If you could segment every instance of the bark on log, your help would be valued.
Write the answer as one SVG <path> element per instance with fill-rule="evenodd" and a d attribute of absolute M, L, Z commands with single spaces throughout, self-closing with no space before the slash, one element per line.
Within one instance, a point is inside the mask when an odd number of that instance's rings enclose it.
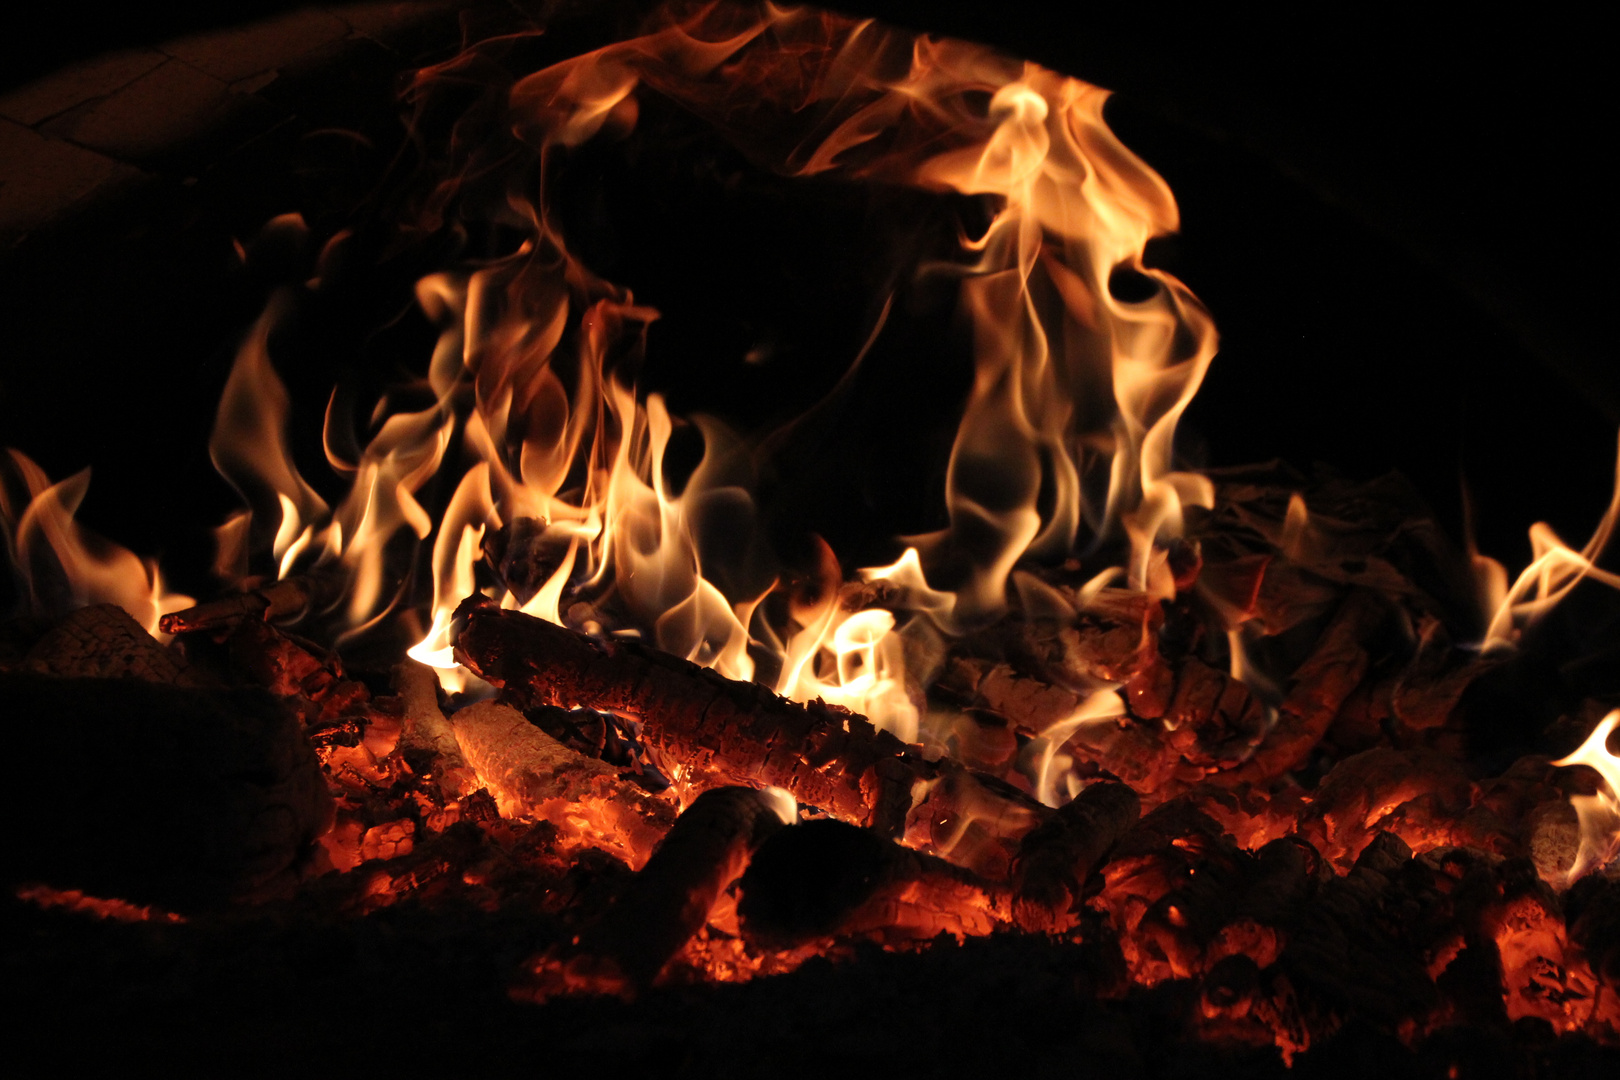
<path fill-rule="evenodd" d="M 581 706 L 641 720 L 647 741 L 683 767 L 682 783 L 700 790 L 720 786 L 772 786 L 784 788 L 799 802 L 891 837 L 904 836 L 925 844 L 932 831 L 924 822 L 976 821 L 1002 851 L 999 858 L 982 843 L 940 849 L 987 874 L 1003 873 L 1018 840 L 1051 812 L 1037 802 L 989 777 L 978 777 L 953 760 L 926 761 L 890 733 L 876 729 L 866 717 L 818 701 L 806 704 L 788 701 L 755 684 L 738 682 L 632 641 L 597 640 L 511 610 L 502 610 L 478 597 L 465 602 L 456 614 L 460 627 L 455 648 L 459 660 L 525 710 Z"/>
<path fill-rule="evenodd" d="M 1013 876 L 1015 922 L 1021 929 L 1038 932 L 1060 932 L 1072 928 L 1078 920 L 1077 910 L 1086 879 L 1110 848 L 1135 824 L 1140 815 L 1140 801 L 1134 791 L 1123 784 L 1105 782 L 1090 785 L 1048 821 L 1024 837 Z"/>
<path fill-rule="evenodd" d="M 742 878 L 737 912 L 744 938 L 766 948 L 788 949 L 837 936 L 874 936 L 884 941 L 925 940 L 946 932 L 956 937 L 981 936 L 1010 923 L 1010 897 L 1005 888 L 985 881 L 945 861 L 899 845 L 872 832 L 839 821 L 820 819 L 780 831 L 758 850 Z"/>
<path fill-rule="evenodd" d="M 704 925 L 723 891 L 739 878 L 759 845 L 793 818 L 797 810 L 780 793 L 734 787 L 713 789 L 702 794 L 682 813 L 646 864 L 599 920 L 584 929 L 573 946 L 545 954 L 530 963 L 530 975 L 518 993 L 533 1000 L 544 1000 L 562 993 L 581 992 L 626 995 L 651 984 L 669 961 Z"/>
<path fill-rule="evenodd" d="M 165 634 L 180 634 L 208 630 L 231 625 L 245 618 L 268 620 L 300 618 L 312 611 L 326 608 L 340 599 L 348 585 L 346 576 L 336 573 L 314 573 L 288 578 L 253 590 L 232 594 L 160 617 L 159 628 Z"/>
<path fill-rule="evenodd" d="M 22 673 L 0 675 L 0 695 L 13 722 L 7 735 L 15 762 L 10 800 L 25 816 L 12 834 L 6 874 L 15 884 L 30 880 L 184 912 L 289 892 L 309 866 L 317 837 L 331 825 L 333 805 L 317 761 L 296 721 L 281 705 L 259 691 L 201 691 L 121 679 L 61 679 Z"/>
<path fill-rule="evenodd" d="M 39 640 L 26 655 L 25 667 L 42 674 L 73 678 L 134 678 L 167 685 L 200 686 L 205 681 L 175 652 L 162 645 L 121 608 L 109 603 L 77 609 Z"/>
<path fill-rule="evenodd" d="M 913 785 L 937 776 L 937 768 L 907 754 L 906 745 L 859 715 L 818 702 L 800 704 L 782 699 L 760 686 L 729 680 L 712 671 L 630 641 L 599 641 L 474 597 L 457 609 L 456 658 L 520 706 L 587 707 L 640 719 L 652 744 L 686 767 L 685 781 L 698 786 L 781 786 L 802 803 L 895 836 L 901 832 L 911 806 Z"/>
<path fill-rule="evenodd" d="M 519 816 L 549 821 L 588 844 L 613 852 L 634 866 L 642 865 L 675 819 L 675 807 L 620 778 L 616 770 L 602 761 L 583 756 L 557 742 L 510 706 L 486 700 L 456 712 L 450 720 L 463 757 L 494 796 L 504 817 Z"/>

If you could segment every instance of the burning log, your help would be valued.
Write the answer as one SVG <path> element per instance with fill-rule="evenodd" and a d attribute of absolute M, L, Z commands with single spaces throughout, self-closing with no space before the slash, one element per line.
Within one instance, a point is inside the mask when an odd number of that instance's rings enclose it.
<path fill-rule="evenodd" d="M 1323 736 L 1345 700 L 1363 679 L 1370 661 L 1364 643 L 1370 630 L 1384 614 L 1375 594 L 1357 588 L 1345 598 L 1310 655 L 1292 675 L 1293 688 L 1279 707 L 1277 722 L 1252 755 L 1236 767 L 1212 774 L 1210 780 L 1222 784 L 1269 782 L 1298 765 Z"/>
<path fill-rule="evenodd" d="M 724 891 L 742 875 L 752 855 L 766 839 L 793 819 L 795 810 L 788 798 L 778 792 L 735 787 L 712 789 L 700 795 L 675 823 L 646 863 L 602 917 L 582 931 L 570 948 L 549 952 L 529 964 L 530 976 L 516 993 L 538 1001 L 566 992 L 626 994 L 651 984 L 667 963 L 704 925 Z"/>
<path fill-rule="evenodd" d="M 1397 833 L 1408 846 L 1419 853 L 1437 847 L 1464 845 L 1508 854 L 1516 844 L 1503 824 L 1487 806 L 1476 806 L 1477 791 L 1460 765 L 1443 755 L 1424 750 L 1401 751 L 1382 746 L 1347 758 L 1337 764 L 1322 781 L 1299 827 L 1300 835 L 1310 840 L 1328 859 L 1348 869 L 1380 830 Z"/>
<path fill-rule="evenodd" d="M 1121 836 L 1135 824 L 1140 814 L 1140 799 L 1127 785 L 1106 782 L 1090 785 L 1048 820 L 1023 838 L 1013 880 L 1015 920 L 1022 930 L 1056 932 L 1070 929 L 1077 920 L 1077 909 L 1087 877 Z"/>
<path fill-rule="evenodd" d="M 462 757 L 496 798 L 503 816 L 520 816 L 550 821 L 566 831 L 580 834 L 582 841 L 610 850 L 634 865 L 641 864 L 676 818 L 673 804 L 650 795 L 621 777 L 610 765 L 568 749 L 534 725 L 513 707 L 492 702 L 481 702 L 461 709 L 450 720 Z"/>
<path fill-rule="evenodd" d="M 478 789 L 476 775 L 464 758 L 453 726 L 445 718 L 439 706 L 437 677 L 431 669 L 414 661 L 405 661 L 394 668 L 393 679 L 404 712 L 401 748 L 408 755 L 415 751 L 427 767 L 417 771 L 421 774 L 432 774 L 446 798 L 458 798 Z"/>
<path fill-rule="evenodd" d="M 40 639 L 28 653 L 25 663 L 29 670 L 60 677 L 93 678 L 131 678 L 170 685 L 201 686 L 205 681 L 183 658 L 157 641 L 121 608 L 111 603 L 78 608 Z"/>
<path fill-rule="evenodd" d="M 62 762 L 62 767 L 17 769 L 13 799 L 28 812 L 24 827 L 14 830 L 7 874 L 15 883 L 32 880 L 183 912 L 288 893 L 310 867 L 317 837 L 330 826 L 334 807 L 315 757 L 292 715 L 258 691 L 203 691 L 128 679 L 64 679 L 17 673 L 0 675 L 0 696 L 20 723 L 12 724 L 12 750 L 21 762 Z"/>
<path fill-rule="evenodd" d="M 1010 898 L 1006 891 L 942 860 L 907 848 L 867 830 L 828 818 L 781 830 L 758 850 L 741 880 L 737 914 L 744 939 L 765 948 L 788 949 L 838 936 L 873 936 L 885 941 L 926 940 L 945 932 L 959 938 L 986 934 L 1010 922 Z"/>
<path fill-rule="evenodd" d="M 912 807 L 913 785 L 935 777 L 939 769 L 908 754 L 906 745 L 862 716 L 819 702 L 801 704 L 785 700 L 754 684 L 738 682 L 632 641 L 599 641 L 475 597 L 463 603 L 456 616 L 464 623 L 455 644 L 456 658 L 488 682 L 502 688 L 505 699 L 524 707 L 584 707 L 640 718 L 651 741 L 686 769 L 685 781 L 700 787 L 769 785 L 784 788 L 800 802 L 898 836 Z"/>
<path fill-rule="evenodd" d="M 291 577 L 262 587 L 231 595 L 162 616 L 158 625 L 164 634 L 180 634 L 209 630 L 232 625 L 246 618 L 269 620 L 298 618 L 310 612 L 323 609 L 339 600 L 348 586 L 345 576 L 337 573 L 310 573 Z"/>
<path fill-rule="evenodd" d="M 904 841 L 907 845 L 935 853 L 987 880 L 1007 881 L 1025 836 L 1052 816 L 1052 810 L 990 776 L 960 768 L 947 758 L 936 763 L 938 778 L 922 784 L 907 820 Z"/>

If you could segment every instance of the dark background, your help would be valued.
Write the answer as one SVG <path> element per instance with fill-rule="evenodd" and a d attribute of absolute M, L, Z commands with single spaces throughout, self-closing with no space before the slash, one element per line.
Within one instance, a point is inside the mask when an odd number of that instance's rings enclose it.
<path fill-rule="evenodd" d="M 1609 348 L 1614 272 L 1613 215 L 1600 151 L 1614 129 L 1613 95 L 1602 79 L 1601 34 L 1570 9 L 1541 6 L 1534 21 L 1330 5 L 1291 21 L 1250 12 L 1003 2 L 986 5 L 864 0 L 844 5 L 907 25 L 989 42 L 1119 91 L 1108 116 L 1124 140 L 1165 176 L 1183 208 L 1184 233 L 1152 249 L 1153 260 L 1181 276 L 1214 311 L 1224 346 L 1188 419 L 1183 451 L 1201 464 L 1226 465 L 1280 456 L 1305 467 L 1318 460 L 1356 477 L 1399 467 L 1417 483 L 1453 534 L 1461 536 L 1460 482 L 1473 488 L 1481 547 L 1514 565 L 1526 557 L 1525 526 L 1543 517 L 1578 544 L 1595 521 L 1611 489 L 1620 382 Z M 138 204 L 28 238 L 0 263 L 7 315 L 7 370 L 0 388 L 0 442 L 24 448 L 58 477 L 90 463 L 98 470 L 85 518 L 134 547 L 194 563 L 208 550 L 200 524 L 217 520 L 234 499 L 211 475 L 202 447 L 235 339 L 257 311 L 264 283 L 231 269 L 230 241 L 292 205 L 333 228 L 391 163 L 389 145 L 312 162 L 308 145 L 287 135 L 157 163 Z M 32 9 L 29 29 L 9 36 L 2 79 L 15 85 L 79 57 L 291 8 L 268 1 L 212 8 L 94 11 L 63 3 Z M 398 131 L 387 56 L 346 72 L 281 90 L 308 130 L 328 124 Z M 558 5 L 606 26 L 638 5 Z M 316 369 L 295 391 L 323 402 L 331 368 Z M 448 56 L 456 41 L 443 40 L 421 58 Z"/>

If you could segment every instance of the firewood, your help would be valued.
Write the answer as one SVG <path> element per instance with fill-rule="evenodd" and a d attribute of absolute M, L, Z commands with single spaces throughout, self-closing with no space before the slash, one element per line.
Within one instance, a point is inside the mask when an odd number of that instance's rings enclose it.
<path fill-rule="evenodd" d="M 160 617 L 159 627 L 165 634 L 182 634 L 221 628 L 249 618 L 267 620 L 294 619 L 338 602 L 347 587 L 347 580 L 344 574 L 324 571 L 294 576 L 254 589 L 226 596 Z"/>
<path fill-rule="evenodd" d="M 550 821 L 585 844 L 609 850 L 634 866 L 642 865 L 675 819 L 675 806 L 622 779 L 613 767 L 563 746 L 512 707 L 487 700 L 459 710 L 450 720 L 461 753 L 480 781 L 495 797 L 503 816 Z"/>
<path fill-rule="evenodd" d="M 781 793 L 732 786 L 706 791 L 678 818 L 645 865 L 601 917 L 585 928 L 567 948 L 553 949 L 531 961 L 519 995 L 537 1001 L 568 992 L 629 994 L 652 983 L 668 961 L 701 929 L 725 889 L 739 878 L 758 846 L 795 816 L 791 800 Z"/>
<path fill-rule="evenodd" d="M 1460 838 L 1455 834 L 1475 800 L 1475 788 L 1459 764 L 1441 755 L 1422 750 L 1402 751 L 1383 746 L 1343 759 L 1323 778 L 1300 825 L 1300 834 L 1314 843 L 1329 859 L 1348 869 L 1378 831 L 1396 832 L 1415 851 L 1456 844 Z"/>
<path fill-rule="evenodd" d="M 1108 850 L 1138 820 L 1141 804 L 1135 792 L 1123 784 L 1103 782 L 1090 785 L 1045 823 L 1024 837 L 1013 879 L 1015 920 L 1023 930 L 1053 932 L 1070 929 L 1077 922 L 1077 909 L 1087 877 Z"/>
<path fill-rule="evenodd" d="M 332 824 L 333 803 L 314 755 L 294 718 L 277 702 L 257 690 L 212 691 L 173 687 L 131 679 L 64 679 L 17 672 L 0 676 L 0 694 L 15 721 L 10 727 L 11 751 L 23 766 L 14 771 L 12 798 L 25 817 L 13 831 L 6 875 L 15 883 L 30 880 L 184 912 L 288 893 L 312 865 L 316 838 Z"/>
<path fill-rule="evenodd" d="M 912 785 L 937 775 L 936 768 L 907 754 L 905 744 L 860 715 L 818 702 L 804 704 L 788 701 L 757 685 L 729 680 L 714 672 L 631 641 L 600 641 L 473 597 L 457 611 L 456 658 L 485 680 L 503 689 L 504 698 L 520 706 L 585 707 L 634 717 L 644 722 L 647 739 L 686 769 L 684 779 L 695 787 L 768 785 L 784 788 L 800 802 L 898 836 L 912 806 Z"/>
<path fill-rule="evenodd" d="M 428 666 L 408 660 L 396 666 L 393 672 L 393 683 L 404 711 L 401 747 L 408 754 L 414 751 L 423 756 L 428 766 L 426 771 L 432 775 L 445 798 L 452 799 L 471 793 L 479 786 L 475 774 L 464 758 L 453 727 L 445 718 L 439 706 L 437 677 Z"/>
<path fill-rule="evenodd" d="M 24 665 L 31 671 L 63 677 L 98 678 L 136 678 L 151 682 L 184 686 L 200 686 L 206 681 L 178 654 L 158 642 L 124 610 L 110 603 L 79 608 L 43 636 L 29 652 Z"/>
<path fill-rule="evenodd" d="M 1620 1008 L 1620 878 L 1599 874 L 1591 874 L 1576 882 L 1563 899 L 1570 937 L 1583 951 L 1596 975 L 1602 980 L 1609 998 L 1609 1008 Z"/>
<path fill-rule="evenodd" d="M 1292 687 L 1278 709 L 1278 721 L 1249 758 L 1236 767 L 1215 773 L 1209 779 L 1221 784 L 1262 783 L 1272 780 L 1298 765 L 1323 736 L 1345 700 L 1360 683 L 1370 662 L 1363 641 L 1384 612 L 1373 593 L 1352 589 L 1324 631 L 1311 654 L 1291 676 Z"/>
<path fill-rule="evenodd" d="M 999 882 L 1007 881 L 1025 837 L 1052 817 L 1053 810 L 991 776 L 961 768 L 947 758 L 935 763 L 938 778 L 919 785 L 916 801 L 907 818 L 903 842 L 909 846 L 935 854 L 983 878 Z"/>
<path fill-rule="evenodd" d="M 956 937 L 981 936 L 1011 923 L 1010 896 L 1004 888 L 985 881 L 943 860 L 902 846 L 873 832 L 831 819 L 819 819 L 779 831 L 757 851 L 741 881 L 737 912 L 744 939 L 764 948 L 788 949 L 839 936 L 873 937 L 886 942 L 930 939 L 944 932 Z"/>
<path fill-rule="evenodd" d="M 502 689 L 503 698 L 529 711 L 577 706 L 633 717 L 644 723 L 645 739 L 682 768 L 682 783 L 698 791 L 717 786 L 778 786 L 798 801 L 842 819 L 932 847 L 936 838 L 949 838 L 937 848 L 949 858 L 993 876 L 1003 876 L 1020 838 L 1050 813 L 1041 804 L 992 777 L 976 775 L 948 757 L 929 762 L 863 716 L 819 701 L 803 704 L 786 700 L 755 684 L 739 682 L 632 641 L 600 641 L 474 597 L 458 610 L 457 657 L 482 678 Z M 976 823 L 984 843 L 964 843 L 954 825 Z"/>

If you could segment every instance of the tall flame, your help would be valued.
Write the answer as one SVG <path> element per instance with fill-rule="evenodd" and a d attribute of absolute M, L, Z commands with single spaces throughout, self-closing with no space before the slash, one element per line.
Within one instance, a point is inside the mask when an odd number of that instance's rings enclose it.
<path fill-rule="evenodd" d="M 421 383 L 378 400 L 363 438 L 353 436 L 335 397 L 326 414 L 325 455 L 349 488 L 329 503 L 301 473 L 287 439 L 290 399 L 277 371 L 279 330 L 296 306 L 291 290 L 276 297 L 242 343 L 220 403 L 210 454 L 249 509 L 222 527 L 219 569 L 238 578 L 324 573 L 347 583 L 342 601 L 323 616 L 351 635 L 376 626 L 412 595 L 414 559 L 431 542 L 432 601 L 412 656 L 438 669 L 447 686 L 467 685 L 450 654 L 450 612 L 470 591 L 592 633 L 644 633 L 662 648 L 737 678 L 759 678 L 791 696 L 841 702 L 910 741 L 926 726 L 921 695 L 943 639 L 1003 612 L 1020 561 L 1063 559 L 1084 541 L 1122 534 L 1131 549 L 1123 565 L 1096 578 L 1095 588 L 1118 575 L 1158 597 L 1174 593 L 1163 549 L 1189 505 L 1211 505 L 1209 481 L 1173 468 L 1173 432 L 1216 350 L 1212 320 L 1180 281 L 1142 262 L 1148 239 L 1179 227 L 1168 186 L 1116 139 L 1102 118 L 1106 91 L 976 45 L 921 36 L 808 9 L 712 5 L 665 17 L 656 31 L 546 68 L 514 83 L 507 104 L 510 127 L 532 156 L 510 169 L 526 181 L 495 215 L 520 238 L 504 254 L 421 279 L 415 300 L 440 335 Z M 576 147 L 634 129 L 644 93 L 653 92 L 712 126 L 760 164 L 783 175 L 961 193 L 991 209 L 990 226 L 935 273 L 954 276 L 975 359 L 945 476 L 947 528 L 910 539 L 896 564 L 858 571 L 884 601 L 850 605 L 836 555 L 824 551 L 817 589 L 716 567 L 718 536 L 758 546 L 753 477 L 767 441 L 742 438 L 709 417 L 681 417 L 636 384 L 655 311 L 581 261 L 547 199 L 550 180 Z M 683 480 L 666 467 L 671 442 L 683 429 L 702 437 L 703 459 Z M 19 544 L 45 528 L 47 504 L 71 513 L 77 479 L 23 516 Z M 418 73 L 412 92 L 418 98 L 478 61 L 473 53 Z M 418 496 L 446 466 L 457 471 L 435 486 L 455 493 L 431 513 Z M 1121 273 L 1152 285 L 1122 300 L 1109 285 Z M 287 215 L 268 227 L 303 235 L 303 222 Z"/>

